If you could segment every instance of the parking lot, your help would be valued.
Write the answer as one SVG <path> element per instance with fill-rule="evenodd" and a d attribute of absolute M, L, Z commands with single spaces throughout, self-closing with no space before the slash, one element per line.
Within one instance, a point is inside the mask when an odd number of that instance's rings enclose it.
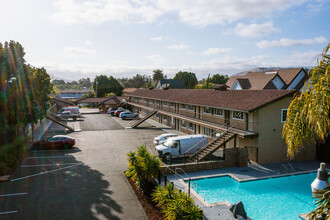
<path fill-rule="evenodd" d="M 126 154 L 131 150 L 135 150 L 137 146 L 146 144 L 152 148 L 152 138 L 165 132 L 144 122 L 142 126 L 146 129 L 125 129 L 132 122 L 106 116 L 105 114 L 84 114 L 84 120 L 79 122 L 82 131 L 68 134 L 76 139 L 76 144 L 74 148 L 67 150 L 48 150 L 28 151 L 27 156 L 11 177 L 11 181 L 0 183 L 0 219 L 147 219 L 141 206 L 124 177 L 123 173 L 127 168 Z"/>

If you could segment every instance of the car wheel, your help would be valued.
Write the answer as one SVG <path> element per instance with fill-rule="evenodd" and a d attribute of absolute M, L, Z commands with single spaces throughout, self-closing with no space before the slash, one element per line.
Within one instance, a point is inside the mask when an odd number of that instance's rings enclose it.
<path fill-rule="evenodd" d="M 112 111 L 111 116 L 114 116 L 114 113 Z"/>
<path fill-rule="evenodd" d="M 126 116 L 122 117 L 123 120 L 127 119 L 126 118 Z"/>
<path fill-rule="evenodd" d="M 68 149 L 72 147 L 70 144 L 65 144 L 64 147 L 64 149 Z"/>

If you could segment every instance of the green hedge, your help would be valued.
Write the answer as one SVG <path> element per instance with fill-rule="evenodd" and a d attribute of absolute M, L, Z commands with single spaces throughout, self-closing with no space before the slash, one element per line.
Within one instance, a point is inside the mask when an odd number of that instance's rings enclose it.
<path fill-rule="evenodd" d="M 0 176 L 7 174 L 12 170 L 18 165 L 25 154 L 25 152 L 26 138 L 22 137 L 21 138 L 17 138 L 17 140 L 9 144 L 0 147 Z"/>

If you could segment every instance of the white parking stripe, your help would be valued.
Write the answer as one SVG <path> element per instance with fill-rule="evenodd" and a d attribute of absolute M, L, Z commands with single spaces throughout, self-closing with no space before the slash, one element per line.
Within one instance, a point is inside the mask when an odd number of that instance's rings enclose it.
<path fill-rule="evenodd" d="M 81 164 L 79 163 L 58 163 L 56 164 L 39 164 L 35 165 L 37 164 L 33 165 L 23 165 L 20 167 L 24 168 L 35 167 L 52 166 L 56 166 L 67 165 L 72 165 Z"/>
<path fill-rule="evenodd" d="M 8 214 L 17 213 L 19 211 L 8 211 L 6 212 L 0 212 L 0 216 L 2 214 Z"/>
<path fill-rule="evenodd" d="M 0 195 L 0 197 L 5 197 L 14 196 L 25 195 L 28 193 L 26 192 L 24 193 L 20 193 L 10 194 L 6 194 Z"/>
<path fill-rule="evenodd" d="M 43 156 L 37 157 L 27 157 L 27 159 L 44 159 L 51 158 L 49 159 L 56 158 L 61 158 L 70 157 L 74 157 L 70 155 L 66 155 L 64 156 L 47 156 L 41 157 Z"/>
<path fill-rule="evenodd" d="M 80 163 L 75 165 L 70 166 L 57 169 L 49 171 L 42 172 L 40 173 L 27 176 L 14 179 L 10 180 L 12 181 L 16 181 L 32 177 L 46 174 L 54 172 L 61 170 L 66 169 L 77 166 L 82 164 L 84 163 Z"/>

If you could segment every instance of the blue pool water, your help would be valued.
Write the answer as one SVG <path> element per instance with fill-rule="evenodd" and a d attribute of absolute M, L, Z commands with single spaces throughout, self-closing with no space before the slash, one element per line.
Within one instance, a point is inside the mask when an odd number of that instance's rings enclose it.
<path fill-rule="evenodd" d="M 248 216 L 253 219 L 299 219 L 298 215 L 304 213 L 311 212 L 314 208 L 314 201 L 313 199 L 310 185 L 316 177 L 316 173 L 310 173 L 308 174 L 296 175 L 252 181 L 244 182 L 240 183 L 228 176 L 217 177 L 198 179 L 192 180 L 191 186 L 207 203 L 213 203 L 227 201 L 233 204 L 242 201 Z"/>

